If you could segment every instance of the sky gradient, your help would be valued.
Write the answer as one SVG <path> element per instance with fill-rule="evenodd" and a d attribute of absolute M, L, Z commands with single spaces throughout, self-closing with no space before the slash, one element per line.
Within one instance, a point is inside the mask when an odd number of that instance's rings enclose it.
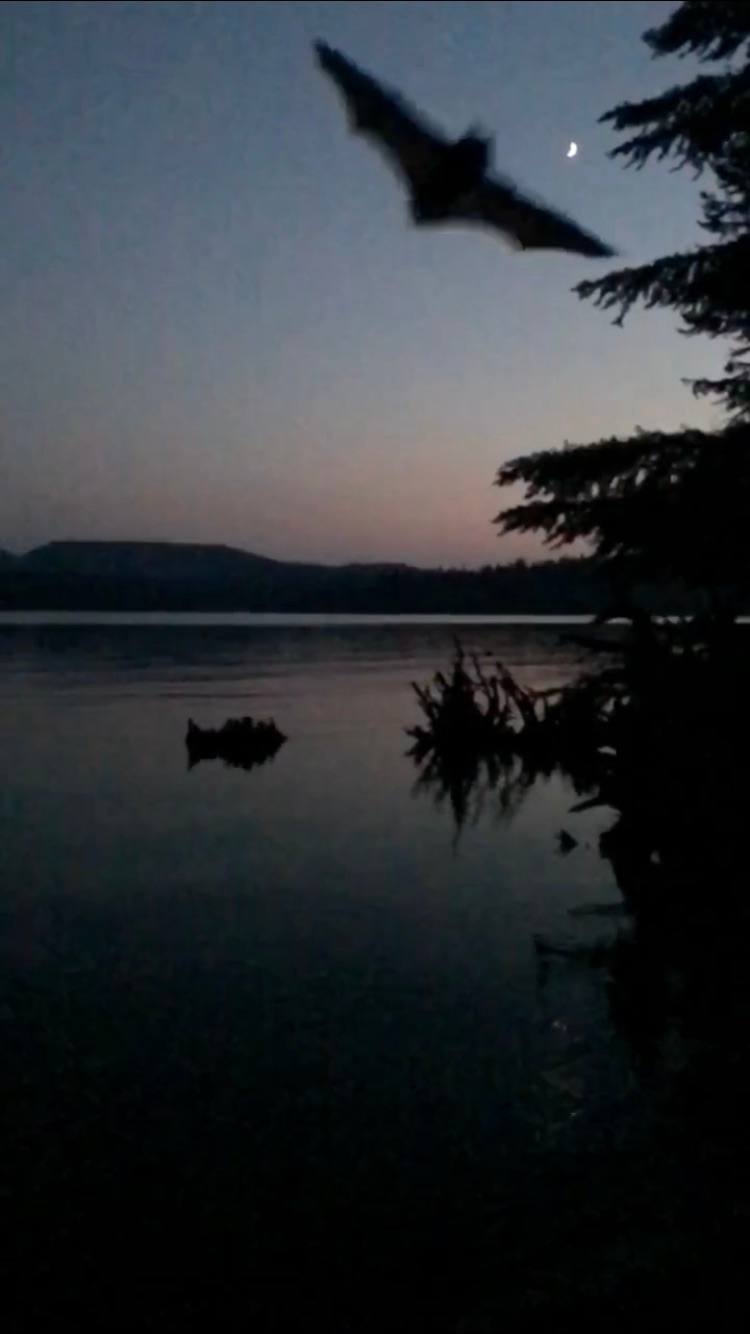
<path fill-rule="evenodd" d="M 711 373 L 721 363 L 721 346 L 679 336 L 670 313 L 634 313 L 623 330 L 569 292 L 575 281 L 607 271 L 608 264 L 558 254 L 514 254 L 491 234 L 468 230 L 419 230 L 407 225 L 404 192 L 374 149 L 348 132 L 339 99 L 313 63 L 311 41 L 322 36 L 458 135 L 474 120 L 495 134 L 496 167 L 622 250 L 623 262 L 637 263 L 697 241 L 698 183 L 657 164 L 636 173 L 606 159 L 616 137 L 596 117 L 620 100 L 635 100 L 691 76 L 693 62 L 653 61 L 639 35 L 673 9 L 670 3 L 383 3 L 274 3 L 30 3 L 0 5 L 0 115 L 3 131 L 0 213 L 0 545 L 16 550 L 60 538 L 219 541 L 280 558 L 329 561 L 384 560 L 473 565 L 541 554 L 539 542 L 499 536 L 489 520 L 511 498 L 491 485 L 499 462 L 518 453 L 650 427 L 711 424 L 716 412 L 694 400 L 679 377 Z M 571 138 L 580 144 L 578 158 L 564 156 Z"/>

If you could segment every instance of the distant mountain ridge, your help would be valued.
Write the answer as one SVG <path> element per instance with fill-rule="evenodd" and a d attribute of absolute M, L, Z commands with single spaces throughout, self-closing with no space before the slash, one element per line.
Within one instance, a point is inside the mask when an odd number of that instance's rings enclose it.
<path fill-rule="evenodd" d="M 177 578 L 214 577 L 222 571 L 269 569 L 284 563 L 220 544 L 119 541 L 53 541 L 30 551 L 21 559 L 28 568 L 66 574 L 100 576 L 106 574 L 118 578 Z"/>
<path fill-rule="evenodd" d="M 18 557 L 0 550 L 0 609 L 162 611 L 210 611 L 486 614 L 570 614 L 595 612 L 608 602 L 606 577 L 592 559 L 576 558 L 486 566 L 478 570 L 424 569 L 402 563 L 352 563 L 338 566 L 278 560 L 220 544 L 120 541 L 53 541 Z M 661 592 L 650 599 L 661 610 L 681 610 L 685 602 L 683 591 Z"/>

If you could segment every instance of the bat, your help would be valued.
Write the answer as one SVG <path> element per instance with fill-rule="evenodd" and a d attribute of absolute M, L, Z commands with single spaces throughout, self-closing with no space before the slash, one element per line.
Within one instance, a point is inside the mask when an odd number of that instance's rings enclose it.
<path fill-rule="evenodd" d="M 596 258 L 614 256 L 613 249 L 563 215 L 523 195 L 510 181 L 488 175 L 492 142 L 472 130 L 454 142 L 433 126 L 397 93 L 385 87 L 325 42 L 315 42 L 318 62 L 342 95 L 353 131 L 368 137 L 386 156 L 409 191 L 411 219 L 418 225 L 474 224 L 498 230 L 515 248 L 561 250 Z"/>

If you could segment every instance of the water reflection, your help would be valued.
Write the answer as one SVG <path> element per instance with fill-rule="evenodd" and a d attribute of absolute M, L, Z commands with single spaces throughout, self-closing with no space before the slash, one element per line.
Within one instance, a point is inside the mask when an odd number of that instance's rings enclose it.
<path fill-rule="evenodd" d="M 742 1299 L 738 1257 L 749 1218 L 741 1183 L 750 1167 L 746 1132 L 750 991 L 747 963 L 747 855 L 742 804 L 750 742 L 750 720 L 746 698 L 746 657 L 696 659 L 683 653 L 669 663 L 634 653 L 623 670 L 642 673 L 637 691 L 620 695 L 610 712 L 598 712 L 596 692 L 618 669 L 585 680 L 574 714 L 552 715 L 552 748 L 543 749 L 548 717 L 542 697 L 520 687 L 500 667 L 494 676 L 457 650 L 451 674 L 435 674 L 433 691 L 416 690 L 428 727 L 416 730 L 412 758 L 421 770 L 416 787 L 434 791 L 438 804 L 450 803 L 457 836 L 491 793 L 505 817 L 517 815 L 540 777 L 558 768 L 587 799 L 572 805 L 570 828 L 583 810 L 600 806 L 608 815 L 597 846 L 621 893 L 621 911 L 614 915 L 611 904 L 577 905 L 569 934 L 535 933 L 539 997 L 601 982 L 613 1048 L 623 1043 L 649 1129 L 643 1143 L 647 1166 L 611 1144 L 597 1156 L 597 1171 L 624 1196 L 630 1258 L 603 1256 L 604 1277 L 620 1289 L 635 1269 L 662 1303 L 679 1311 L 686 1255 L 699 1252 L 714 1284 L 725 1283 Z M 540 1074 L 559 1103 L 558 1117 L 542 1118 L 547 1141 L 562 1146 L 572 1122 L 595 1128 L 587 1103 L 600 1079 L 586 1045 L 572 1041 L 563 1011 L 551 1020 L 561 1048 Z M 588 1202 L 604 1232 L 611 1226 L 608 1208 L 594 1191 Z M 577 841 L 564 829 L 559 839 L 572 860 Z M 631 1173 L 627 1184 L 620 1175 L 625 1161 Z M 579 1275 L 576 1289 L 579 1300 L 586 1287 Z M 705 1236 L 706 1216 L 712 1217 L 711 1235 Z"/>
<path fill-rule="evenodd" d="M 676 932 L 632 896 L 616 916 L 612 876 L 623 864 L 594 852 L 594 815 L 568 816 L 576 795 L 560 775 L 507 766 L 421 773 L 423 800 L 410 801 L 414 764 L 404 759 L 403 723 L 412 715 L 408 678 L 445 657 L 448 633 L 400 628 L 312 634 L 308 653 L 298 634 L 88 628 L 65 645 L 51 632 L 13 632 L 2 689 L 13 701 L 0 717 L 3 902 L 0 932 L 4 1073 L 2 1190 L 16 1212 L 5 1261 L 27 1281 L 17 1328 L 49 1328 L 71 1313 L 99 1329 L 130 1304 L 133 1328 L 210 1328 L 242 1316 L 262 1330 L 298 1328 L 314 1313 L 334 1331 L 406 1327 L 441 1334 L 527 1327 L 541 1313 L 549 1324 L 644 1305 L 707 1249 L 706 1218 L 721 1231 L 740 1159 L 743 934 L 713 940 L 698 924 Z M 258 717 L 273 712 L 291 739 L 274 761 L 246 775 L 215 763 L 185 773 L 181 748 L 187 709 L 218 726 L 240 692 Z M 483 640 L 540 688 L 559 678 L 562 658 L 555 633 L 490 631 Z M 561 825 L 583 837 L 564 859 L 554 843 Z M 455 858 L 445 854 L 460 823 L 465 833 Z M 535 937 L 559 950 L 535 951 Z"/>
<path fill-rule="evenodd" d="M 649 1081 L 694 1078 L 707 1058 L 741 1035 L 744 1056 L 750 999 L 745 950 L 747 911 L 730 891 L 746 876 L 745 850 L 727 841 L 713 851 L 715 865 L 721 869 L 726 902 L 717 913 L 716 893 L 707 886 L 705 830 L 696 825 L 666 834 L 654 854 L 654 813 L 641 802 L 623 812 L 612 810 L 598 843 L 600 857 L 612 871 L 623 902 L 581 905 L 570 910 L 571 923 L 581 937 L 534 935 L 540 988 L 548 985 L 553 969 L 597 970 L 603 974 L 612 1028 L 629 1044 L 635 1068 Z M 481 753 L 472 747 L 424 750 L 418 743 L 408 752 L 419 771 L 413 792 L 431 794 L 437 810 L 449 806 L 457 840 L 466 825 L 479 820 L 491 800 L 497 817 L 512 822 L 540 779 L 555 772 L 555 763 L 532 752 Z M 565 828 L 558 833 L 559 850 L 570 855 L 579 843 Z M 705 808 L 701 813 L 710 833 L 716 821 Z M 589 927 L 602 922 L 606 930 L 592 939 Z M 570 792 L 585 790 L 585 781 L 574 784 Z M 570 815 L 570 828 L 575 829 L 575 814 Z M 590 804 L 578 802 L 572 811 Z"/>
<path fill-rule="evenodd" d="M 747 965 L 748 909 L 735 888 L 746 881 L 746 855 L 736 840 L 726 839 L 720 848 L 705 842 L 717 825 L 727 828 L 726 812 L 699 811 L 691 824 L 659 832 L 660 855 L 653 855 L 654 812 L 641 802 L 634 805 L 649 819 L 641 829 L 633 809 L 609 812 L 609 824 L 599 840 L 599 855 L 614 874 L 623 902 L 580 905 L 570 911 L 572 933 L 534 936 L 540 1008 L 547 1004 L 558 1045 L 539 1071 L 549 1097 L 537 1101 L 538 1136 L 553 1150 L 570 1155 L 571 1127 L 586 1123 L 598 1182 L 581 1191 L 579 1182 L 566 1178 L 574 1209 L 560 1208 L 568 1229 L 539 1227 L 533 1317 L 575 1322 L 615 1308 L 633 1317 L 641 1308 L 709 1319 L 712 1300 L 691 1285 L 690 1263 L 699 1263 L 709 1291 L 723 1291 L 729 1308 L 744 1303 L 744 1248 L 750 1216 L 744 1186 L 750 1164 L 747 1141 L 750 980 Z M 598 1140 L 590 1111 L 590 1096 L 603 1077 L 588 1043 L 580 1038 L 559 1000 L 578 986 L 597 985 L 602 986 L 612 1038 L 626 1046 L 647 1133 L 635 1155 L 625 1142 Z M 449 801 L 457 836 L 491 793 L 507 820 L 532 796 L 537 775 L 521 762 L 437 763 L 434 754 L 423 764 L 417 786 Z M 489 1330 L 504 1318 L 521 1316 L 513 1301 L 495 1297 L 466 1329 Z"/>
<path fill-rule="evenodd" d="M 539 771 L 517 756 L 475 755 L 467 754 L 460 759 L 447 761 L 441 753 L 433 753 L 423 760 L 412 790 L 414 797 L 424 794 L 430 797 L 438 811 L 447 804 L 451 811 L 455 827 L 455 846 L 466 824 L 475 825 L 493 809 L 499 819 L 510 819 L 518 811 L 540 775 Z"/>

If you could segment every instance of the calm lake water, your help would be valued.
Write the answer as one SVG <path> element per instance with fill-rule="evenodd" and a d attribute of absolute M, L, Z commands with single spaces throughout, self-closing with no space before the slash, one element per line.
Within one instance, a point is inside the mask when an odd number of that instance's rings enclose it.
<path fill-rule="evenodd" d="M 108 1329 L 113 1311 L 133 1305 L 135 1328 L 300 1328 L 312 1319 L 331 1329 L 479 1329 L 488 1292 L 529 1290 L 566 1244 L 565 1219 L 603 1154 L 639 1152 L 650 1096 L 629 1046 L 611 1025 L 605 976 L 558 959 L 541 968 L 533 937 L 579 942 L 613 934 L 618 918 L 580 914 L 582 907 L 619 903 L 618 891 L 595 845 L 603 814 L 569 815 L 574 795 L 560 778 L 537 784 L 511 820 L 490 793 L 457 837 L 449 805 L 418 787 L 403 728 L 419 719 L 409 680 L 424 681 L 449 658 L 456 623 L 351 623 L 352 618 L 169 618 L 168 623 L 70 617 L 62 623 L 0 624 L 0 875 L 0 981 L 5 1059 L 3 1189 L 11 1201 L 10 1272 L 27 1275 L 12 1328 L 51 1327 L 63 1318 Z M 498 656 L 529 684 L 547 687 L 571 676 L 580 657 L 555 625 L 461 624 L 465 644 Z M 290 739 L 271 763 L 247 773 L 212 762 L 187 769 L 184 736 L 188 716 L 207 726 L 244 713 L 275 718 Z M 562 858 L 554 836 L 563 825 L 574 830 L 580 846 Z"/>

